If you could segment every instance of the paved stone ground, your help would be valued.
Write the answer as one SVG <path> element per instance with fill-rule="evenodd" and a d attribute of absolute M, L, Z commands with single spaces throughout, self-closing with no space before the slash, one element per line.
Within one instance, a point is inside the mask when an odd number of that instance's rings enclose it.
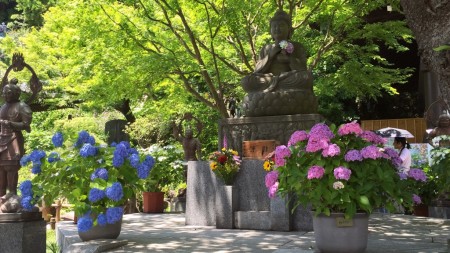
<path fill-rule="evenodd" d="M 106 252 L 265 252 L 288 253 L 313 253 L 315 245 L 313 232 L 301 232 L 297 231 L 289 232 L 217 229 L 213 227 L 185 226 L 184 214 L 127 214 L 124 218 L 121 234 L 117 240 L 113 241 L 105 240 L 104 244 L 113 243 L 123 245 L 124 241 L 128 243 Z M 409 253 L 448 252 L 447 240 L 450 239 L 450 220 L 394 214 L 372 214 L 369 221 L 369 239 L 366 253 L 381 253 L 390 252 Z M 59 243 L 67 247 L 71 244 L 78 243 L 83 250 L 76 250 L 71 252 L 100 252 L 95 250 L 99 243 L 80 243 L 74 223 L 66 220 L 57 224 L 57 235 Z"/>

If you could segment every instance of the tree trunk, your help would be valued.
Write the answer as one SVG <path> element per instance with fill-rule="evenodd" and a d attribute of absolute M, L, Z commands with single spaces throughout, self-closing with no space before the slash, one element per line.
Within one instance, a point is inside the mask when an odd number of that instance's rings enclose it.
<path fill-rule="evenodd" d="M 450 50 L 445 50 L 438 52 L 433 49 L 446 44 L 450 46 L 450 0 L 400 0 L 400 2 L 407 20 L 408 25 L 412 31 L 418 44 L 419 52 L 422 62 L 429 70 L 437 74 L 440 93 L 446 104 L 448 110 L 450 95 Z"/>

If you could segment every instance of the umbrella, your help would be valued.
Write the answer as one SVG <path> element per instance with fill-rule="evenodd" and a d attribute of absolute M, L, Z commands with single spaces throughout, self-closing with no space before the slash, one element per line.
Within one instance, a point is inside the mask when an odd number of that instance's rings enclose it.
<path fill-rule="evenodd" d="M 376 131 L 374 132 L 377 134 L 381 136 L 382 137 L 401 137 L 410 138 L 414 138 L 414 136 L 408 131 L 404 129 L 395 128 L 389 127 L 385 128 L 383 128 Z"/>

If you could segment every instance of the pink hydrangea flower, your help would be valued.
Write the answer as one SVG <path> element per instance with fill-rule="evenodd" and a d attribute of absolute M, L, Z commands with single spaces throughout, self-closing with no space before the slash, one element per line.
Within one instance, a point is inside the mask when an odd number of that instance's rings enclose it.
<path fill-rule="evenodd" d="M 336 156 L 340 154 L 340 150 L 339 146 L 335 144 L 330 144 L 332 145 L 328 145 L 322 152 L 322 156 L 327 157 L 332 157 Z"/>
<path fill-rule="evenodd" d="M 357 122 L 353 122 L 345 124 L 344 124 L 340 126 L 338 130 L 338 134 L 342 136 L 352 134 L 359 135 L 363 133 L 363 131 L 360 126 Z"/>
<path fill-rule="evenodd" d="M 360 137 L 365 140 L 374 144 L 381 144 L 381 145 L 385 144 L 386 141 L 383 138 L 371 131 L 362 131 L 364 132 L 360 134 Z"/>
<path fill-rule="evenodd" d="M 268 194 L 269 198 L 274 198 L 276 195 L 276 191 L 277 193 L 279 183 L 277 182 L 271 186 L 268 191 Z"/>
<path fill-rule="evenodd" d="M 283 145 L 276 147 L 274 161 L 275 161 L 275 165 L 279 167 L 280 166 L 284 166 L 286 162 L 285 159 L 291 156 L 291 152 L 289 148 Z"/>
<path fill-rule="evenodd" d="M 323 167 L 316 165 L 313 166 L 309 168 L 307 178 L 310 179 L 314 179 L 314 178 L 318 179 L 322 178 L 325 172 L 325 169 Z"/>
<path fill-rule="evenodd" d="M 371 146 L 364 147 L 361 151 L 361 154 L 364 159 L 371 159 L 375 160 L 378 158 L 382 157 L 381 153 L 378 147 L 373 145 L 369 145 Z"/>
<path fill-rule="evenodd" d="M 296 144 L 301 141 L 307 140 L 308 139 L 308 135 L 307 132 L 302 130 L 303 131 L 295 131 L 291 136 L 289 141 L 288 142 L 288 147 L 289 147 Z"/>
<path fill-rule="evenodd" d="M 310 136 L 306 148 L 306 152 L 310 152 L 310 153 L 319 151 L 324 149 L 328 147 L 328 139 L 323 139 L 316 136 Z"/>
<path fill-rule="evenodd" d="M 363 160 L 363 156 L 362 158 L 360 151 L 356 150 L 349 150 L 345 155 L 344 159 L 348 162 L 355 161 L 361 161 Z"/>
<path fill-rule="evenodd" d="M 333 133 L 327 125 L 323 123 L 318 123 L 312 127 L 309 133 L 310 137 L 313 136 L 316 138 L 325 139 L 329 140 L 335 137 Z"/>
<path fill-rule="evenodd" d="M 272 171 L 268 173 L 267 173 L 265 177 L 265 182 L 266 188 L 270 188 L 271 187 L 276 183 L 277 183 L 278 179 L 278 171 Z"/>
<path fill-rule="evenodd" d="M 334 175 L 337 180 L 342 179 L 348 181 L 351 175 L 351 170 L 342 166 L 341 166 L 334 169 Z"/>

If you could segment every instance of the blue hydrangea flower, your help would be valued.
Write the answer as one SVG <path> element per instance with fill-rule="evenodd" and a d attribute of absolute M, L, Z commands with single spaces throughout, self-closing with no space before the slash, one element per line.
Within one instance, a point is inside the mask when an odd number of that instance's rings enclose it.
<path fill-rule="evenodd" d="M 20 165 L 23 167 L 27 165 L 31 160 L 29 155 L 25 155 L 21 158 L 20 163 Z"/>
<path fill-rule="evenodd" d="M 144 179 L 148 177 L 150 171 L 149 167 L 148 167 L 143 164 L 139 164 L 139 165 L 137 169 L 137 174 L 139 178 Z"/>
<path fill-rule="evenodd" d="M 101 226 L 103 226 L 107 224 L 107 216 L 104 214 L 102 213 L 98 215 L 97 220 L 98 224 Z"/>
<path fill-rule="evenodd" d="M 123 156 L 117 155 L 115 154 L 117 153 L 114 153 L 113 158 L 113 166 L 117 168 L 118 167 L 122 166 L 124 162 L 125 161 Z"/>
<path fill-rule="evenodd" d="M 58 153 L 56 152 L 51 152 L 48 157 L 48 159 L 47 157 L 48 162 L 53 163 L 51 162 L 59 161 L 60 159 L 60 157 Z"/>
<path fill-rule="evenodd" d="M 32 196 L 24 196 L 26 197 L 22 197 L 21 202 L 21 204 L 23 208 L 24 209 L 28 211 L 31 211 L 34 205 L 32 203 Z"/>
<path fill-rule="evenodd" d="M 139 152 L 134 148 L 128 148 L 127 151 L 128 155 L 130 156 L 134 154 L 139 155 Z"/>
<path fill-rule="evenodd" d="M 140 163 L 140 158 L 138 154 L 133 154 L 131 155 L 130 155 L 128 159 L 129 159 L 130 163 L 133 168 L 138 168 L 138 167 Z"/>
<path fill-rule="evenodd" d="M 126 148 L 127 149 L 131 148 L 131 146 L 129 142 L 125 141 L 122 141 L 118 144 L 124 145 Z"/>
<path fill-rule="evenodd" d="M 105 191 L 101 190 L 97 188 L 94 188 L 90 190 L 89 195 L 88 197 L 89 201 L 94 203 L 101 200 L 102 199 L 106 196 Z"/>
<path fill-rule="evenodd" d="M 20 183 L 19 188 L 22 194 L 22 196 L 31 196 L 33 195 L 32 186 L 32 182 L 30 180 L 26 180 Z"/>
<path fill-rule="evenodd" d="M 116 147 L 117 145 L 117 143 L 115 142 L 113 142 L 109 145 L 112 147 Z"/>
<path fill-rule="evenodd" d="M 80 147 L 84 144 L 88 142 L 89 138 L 89 136 L 90 136 L 88 132 L 84 130 L 83 130 L 78 133 L 78 138 L 75 144 L 74 143 L 75 147 Z"/>
<path fill-rule="evenodd" d="M 91 217 L 87 216 L 84 216 L 79 219 L 78 218 L 77 227 L 79 232 L 86 232 L 91 229 L 93 225 L 93 221 Z"/>
<path fill-rule="evenodd" d="M 63 143 L 64 140 L 63 135 L 61 132 L 57 132 L 53 135 L 52 140 L 52 142 L 55 147 L 61 147 Z"/>
<path fill-rule="evenodd" d="M 80 150 L 79 154 L 81 155 L 79 156 L 86 157 L 84 158 L 91 156 L 95 156 L 97 154 L 98 150 L 97 148 L 88 143 L 87 143 L 83 145 L 83 146 Z"/>
<path fill-rule="evenodd" d="M 100 178 L 106 180 L 108 180 L 108 171 L 104 168 L 97 168 L 91 175 L 91 177 L 90 177 L 92 181 L 96 179 L 96 178 Z"/>
<path fill-rule="evenodd" d="M 40 150 L 34 150 L 29 156 L 30 161 L 35 162 L 40 162 L 41 159 L 46 156 L 46 153 L 44 151 Z"/>
<path fill-rule="evenodd" d="M 41 171 L 41 166 L 40 164 L 37 164 L 33 165 L 31 172 L 34 174 L 38 174 L 41 173 L 42 169 Z"/>
<path fill-rule="evenodd" d="M 154 164 L 155 164 L 155 160 L 152 156 L 148 155 L 147 155 L 144 160 L 143 162 L 144 166 L 148 167 L 149 169 L 153 168 Z"/>
<path fill-rule="evenodd" d="M 109 224 L 113 224 L 122 219 L 123 213 L 123 208 L 121 207 L 113 207 L 111 208 L 107 208 L 106 213 L 107 223 Z"/>
<path fill-rule="evenodd" d="M 87 143 L 88 143 L 94 146 L 96 142 L 94 137 L 90 135 L 89 136 L 86 142 Z"/>
<path fill-rule="evenodd" d="M 128 153 L 127 148 L 122 142 L 117 145 L 115 150 L 114 151 L 114 156 L 119 156 L 124 158 L 128 156 Z"/>
<path fill-rule="evenodd" d="M 112 186 L 107 188 L 106 191 L 106 196 L 110 199 L 114 201 L 118 201 L 122 199 L 123 197 L 123 189 L 121 184 L 119 183 L 121 182 L 116 182 L 112 184 Z"/>

